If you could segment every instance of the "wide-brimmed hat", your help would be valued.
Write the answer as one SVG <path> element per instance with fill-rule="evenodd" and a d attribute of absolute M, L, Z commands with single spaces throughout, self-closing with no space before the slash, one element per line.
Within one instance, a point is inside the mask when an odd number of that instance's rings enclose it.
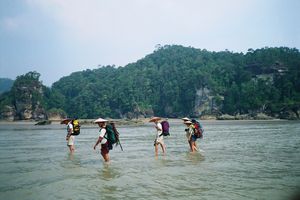
<path fill-rule="evenodd" d="M 108 122 L 108 120 L 101 118 L 99 118 L 95 120 L 94 123 Z"/>
<path fill-rule="evenodd" d="M 190 121 L 190 119 L 186 117 L 182 118 L 183 121 Z"/>
<path fill-rule="evenodd" d="M 185 124 L 192 124 L 192 122 L 188 120 L 183 123 Z"/>
<path fill-rule="evenodd" d="M 60 123 L 60 124 L 64 124 L 69 122 L 72 121 L 72 118 L 67 118 L 63 119 Z"/>
<path fill-rule="evenodd" d="M 161 118 L 159 117 L 152 117 L 149 121 L 149 122 L 153 122 L 161 120 Z"/>

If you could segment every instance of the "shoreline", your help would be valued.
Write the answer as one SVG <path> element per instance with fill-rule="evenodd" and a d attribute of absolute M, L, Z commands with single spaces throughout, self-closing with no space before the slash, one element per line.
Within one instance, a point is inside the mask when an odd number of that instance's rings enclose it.
<path fill-rule="evenodd" d="M 140 119 L 131 119 L 133 120 L 125 119 L 110 119 L 108 120 L 114 122 L 119 126 L 136 126 L 148 124 L 152 124 L 149 122 L 150 118 L 142 118 Z M 37 125 L 37 123 L 43 121 L 47 121 L 51 123 L 46 125 L 60 125 L 60 120 L 41 120 L 37 121 L 33 120 L 0 120 L 0 125 L 2 124 L 6 124 L 31 125 Z M 271 121 L 297 121 L 299 120 L 294 120 L 280 119 L 275 118 L 271 119 L 196 119 L 202 122 L 213 122 L 232 121 L 249 122 L 253 122 L 258 121 L 256 122 Z M 85 125 L 83 126 L 90 125 L 95 125 L 94 120 L 96 119 L 79 119 L 80 124 Z M 174 123 L 178 123 L 182 122 L 182 118 L 162 118 L 162 120 L 167 119 L 168 119 L 169 122 Z M 44 125 L 40 125 L 38 126 L 42 126 Z"/>

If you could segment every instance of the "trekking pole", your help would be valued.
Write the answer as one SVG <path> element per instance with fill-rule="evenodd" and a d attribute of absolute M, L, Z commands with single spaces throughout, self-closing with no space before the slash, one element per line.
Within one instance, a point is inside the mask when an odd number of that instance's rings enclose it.
<path fill-rule="evenodd" d="M 119 139 L 119 135 L 120 135 L 118 131 L 115 126 L 115 123 L 111 123 L 113 129 L 117 136 L 117 140 L 119 145 L 120 145 L 121 150 L 123 151 L 123 149 Z"/>
<path fill-rule="evenodd" d="M 118 144 L 119 144 L 122 151 L 123 151 L 123 149 L 119 139 L 118 140 Z"/>

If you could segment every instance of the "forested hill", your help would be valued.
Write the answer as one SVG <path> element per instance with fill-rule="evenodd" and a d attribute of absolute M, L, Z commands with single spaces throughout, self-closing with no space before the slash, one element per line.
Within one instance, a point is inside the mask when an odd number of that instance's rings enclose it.
<path fill-rule="evenodd" d="M 254 50 L 250 49 L 246 54 L 226 51 L 216 52 L 174 45 L 161 47 L 151 54 L 136 62 L 123 67 L 106 66 L 96 69 L 72 73 L 70 76 L 64 77 L 53 84 L 51 88 L 45 88 L 42 104 L 46 110 L 57 109 L 63 110 L 70 116 L 77 116 L 81 118 L 110 117 L 114 118 L 150 116 L 154 115 L 172 117 L 213 115 L 218 116 L 225 114 L 238 115 L 263 113 L 269 116 L 283 118 L 289 113 L 299 118 L 300 96 L 300 50 L 287 48 L 266 48 Z"/>
<path fill-rule="evenodd" d="M 54 105 L 49 106 L 63 108 L 67 113 L 85 118 L 90 118 L 98 116 L 123 117 L 128 115 L 136 117 L 140 115 L 154 115 L 174 117 L 189 115 L 218 114 L 226 113 L 231 115 L 258 112 L 263 112 L 270 115 L 277 114 L 287 107 L 299 107 L 300 97 L 300 55 L 298 49 L 280 48 L 267 48 L 255 50 L 250 50 L 245 54 L 226 51 L 220 52 L 211 52 L 188 47 L 176 46 L 165 46 L 160 48 L 153 53 L 138 61 L 121 68 L 116 68 L 108 66 L 93 70 L 77 72 L 54 83 L 52 89 Z"/>

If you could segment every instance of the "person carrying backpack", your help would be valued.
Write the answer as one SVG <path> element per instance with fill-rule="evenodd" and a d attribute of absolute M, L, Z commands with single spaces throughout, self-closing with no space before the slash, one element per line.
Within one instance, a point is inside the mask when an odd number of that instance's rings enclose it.
<path fill-rule="evenodd" d="M 70 153 L 73 153 L 75 151 L 75 147 L 74 142 L 75 144 L 74 128 L 73 123 L 73 119 L 69 118 L 67 118 L 63 120 L 62 119 L 61 124 L 63 124 L 67 125 L 67 137 L 66 135 L 67 146 L 69 147 Z M 78 135 L 76 132 L 75 135 Z M 79 123 L 78 124 L 79 126 Z"/>
<path fill-rule="evenodd" d="M 197 138 L 194 133 L 195 133 L 194 131 L 195 129 L 193 124 L 190 120 L 186 120 L 185 122 L 184 120 L 184 124 L 188 127 L 185 129 L 187 140 L 188 138 L 188 142 L 190 147 L 190 151 L 193 152 L 197 151 L 197 149 L 196 142 Z"/>
<path fill-rule="evenodd" d="M 109 121 L 101 118 L 98 118 L 98 119 L 93 122 L 96 123 L 97 123 L 100 128 L 100 133 L 99 137 L 94 146 L 94 150 L 96 150 L 96 146 L 100 143 L 101 143 L 101 154 L 105 162 L 109 162 L 110 158 L 109 157 L 109 145 L 107 137 L 105 137 L 107 133 L 106 127 L 107 125 L 105 124 Z"/>
<path fill-rule="evenodd" d="M 166 147 L 165 146 L 163 136 L 164 138 L 162 124 L 158 122 L 160 121 L 158 120 L 162 119 L 158 117 L 154 117 L 152 118 L 151 118 L 149 122 L 154 122 L 156 130 L 157 130 L 156 137 L 154 141 L 155 152 L 155 156 L 158 156 L 158 145 L 160 145 L 163 153 L 165 156 L 166 151 Z"/>
<path fill-rule="evenodd" d="M 100 118 L 94 121 L 97 123 L 100 128 L 100 135 L 95 145 L 94 144 L 94 149 L 96 149 L 96 147 L 100 142 L 101 144 L 101 154 L 106 162 L 108 162 L 110 160 L 109 155 L 109 151 L 113 149 L 113 145 L 120 145 L 121 150 L 123 151 L 119 138 L 119 133 L 116 127 L 114 122 L 112 122 L 108 123 L 108 120 L 107 120 Z"/>

